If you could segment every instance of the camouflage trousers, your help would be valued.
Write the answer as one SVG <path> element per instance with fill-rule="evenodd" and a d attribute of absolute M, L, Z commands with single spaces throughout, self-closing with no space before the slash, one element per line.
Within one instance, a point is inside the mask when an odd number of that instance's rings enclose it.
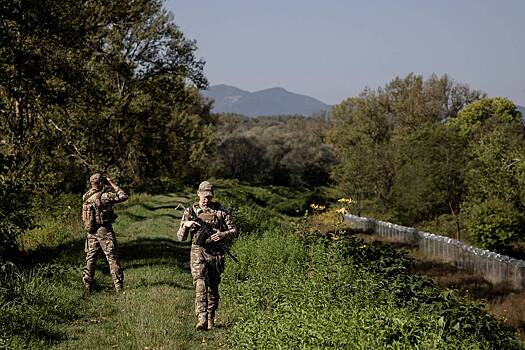
<path fill-rule="evenodd" d="M 91 289 L 94 279 L 95 269 L 97 253 L 101 250 L 104 254 L 109 264 L 111 275 L 115 289 L 118 291 L 123 288 L 124 277 L 120 261 L 116 239 L 113 231 L 111 227 L 102 226 L 93 234 L 88 234 L 85 242 L 86 264 L 83 273 L 83 282 L 88 289 Z"/>
<path fill-rule="evenodd" d="M 192 276 L 196 294 L 195 301 L 195 313 L 198 315 L 206 314 L 213 315 L 219 304 L 219 285 L 221 281 L 221 274 L 224 270 L 224 255 L 218 254 L 211 254 L 205 251 L 203 247 L 196 245 L 192 245 L 190 263 Z"/>

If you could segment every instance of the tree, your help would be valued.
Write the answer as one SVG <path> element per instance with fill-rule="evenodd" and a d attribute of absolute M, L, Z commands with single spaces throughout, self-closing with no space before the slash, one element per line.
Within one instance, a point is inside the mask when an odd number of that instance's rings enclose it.
<path fill-rule="evenodd" d="M 397 183 L 399 188 L 404 180 L 398 177 L 394 157 L 398 148 L 416 140 L 410 138 L 412 133 L 417 133 L 419 129 L 437 127 L 446 121 L 455 117 L 464 105 L 479 98 L 484 93 L 469 89 L 466 85 L 456 84 L 446 75 L 440 77 L 433 75 L 425 81 L 422 76 L 410 74 L 404 78 L 397 77 L 384 87 L 376 90 L 365 89 L 358 97 L 349 98 L 333 108 L 331 118 L 332 126 L 328 133 L 328 141 L 332 144 L 340 162 L 333 170 L 332 176 L 341 189 L 357 199 L 366 199 L 381 210 L 399 214 L 407 207 L 399 208 L 392 207 L 401 202 L 392 198 L 393 183 Z M 409 217 L 421 217 L 417 214 Z M 402 220 L 408 220 L 407 216 Z"/>
<path fill-rule="evenodd" d="M 163 9 L 159 0 L 89 1 L 80 0 L 44 1 L 5 1 L 0 3 L 0 158 L 9 160 L 9 178 L 24 180 L 12 182 L 3 178 L 0 182 L 2 201 L 10 199 L 7 189 L 15 189 L 25 195 L 22 213 L 29 207 L 32 197 L 39 193 L 54 193 L 83 190 L 89 171 L 110 171 L 114 176 L 138 186 L 158 177 L 171 177 L 179 183 L 192 181 L 206 170 L 205 159 L 212 141 L 210 107 L 198 91 L 208 84 L 203 74 L 204 61 L 195 58 L 196 42 L 187 39 L 172 20 L 172 16 Z M 20 233 L 29 226 L 30 218 L 6 220 L 9 215 L 0 213 L 1 230 Z M 9 221 L 19 228 L 11 230 Z"/>
<path fill-rule="evenodd" d="M 253 139 L 242 136 L 233 136 L 224 140 L 218 145 L 215 157 L 215 167 L 214 174 L 221 177 L 230 178 L 247 181 L 257 181 L 265 177 L 268 166 L 268 161 L 265 157 L 264 149 L 256 143 Z"/>
<path fill-rule="evenodd" d="M 498 97 L 494 98 L 484 98 L 468 105 L 458 113 L 457 117 L 452 118 L 447 122 L 450 126 L 458 128 L 460 134 L 466 137 L 474 137 L 478 134 L 482 134 L 488 131 L 493 125 L 500 124 L 519 124 L 521 119 L 521 114 L 513 102 L 506 98 Z"/>
<path fill-rule="evenodd" d="M 249 118 L 236 115 L 218 115 L 216 134 L 218 144 L 214 157 L 217 161 L 215 165 L 216 169 L 231 168 L 227 159 L 234 155 L 225 155 L 228 151 L 225 147 L 228 143 L 228 148 L 235 145 L 234 149 L 239 149 L 241 139 L 243 144 L 253 143 L 263 154 L 257 153 L 258 164 L 247 167 L 243 164 L 234 165 L 245 170 L 236 173 L 243 179 L 257 179 L 258 182 L 298 187 L 324 185 L 328 183 L 330 170 L 335 161 L 331 148 L 325 143 L 324 138 L 328 125 L 325 117 L 315 117 L 284 116 Z M 223 176 L 232 176 L 230 171 L 222 171 Z M 252 146 L 246 149 L 256 150 Z M 237 158 L 244 158 L 240 154 Z"/>
<path fill-rule="evenodd" d="M 6 73 L 0 81 L 0 109 L 4 118 L 0 123 L 6 152 L 16 156 L 21 170 L 34 172 L 34 181 L 48 178 L 49 173 L 54 179 L 69 172 L 85 174 L 89 171 L 111 170 L 117 174 L 123 174 L 136 184 L 156 176 L 177 176 L 180 172 L 172 170 L 171 164 L 191 164 L 190 159 L 196 157 L 193 145 L 180 138 L 192 134 L 191 140 L 197 140 L 195 147 L 204 153 L 209 140 L 209 106 L 197 91 L 208 84 L 202 72 L 204 61 L 194 58 L 195 42 L 187 39 L 172 21 L 172 16 L 163 9 L 158 0 L 88 2 L 77 0 L 63 2 L 12 2 L 2 3 L 0 35 L 1 44 L 0 55 Z M 193 127 L 205 129 L 202 133 L 186 129 L 176 138 L 173 133 L 181 130 L 175 123 L 182 120 L 186 128 Z"/>
<path fill-rule="evenodd" d="M 507 249 L 513 243 L 523 238 L 523 232 L 519 227 L 521 218 L 525 211 L 525 197 L 523 155 L 525 151 L 525 133 L 516 106 L 506 98 L 483 99 L 466 107 L 459 113 L 457 118 L 450 120 L 449 124 L 457 129 L 461 136 L 468 142 L 466 179 L 467 193 L 464 203 L 466 220 L 471 239 L 478 244 L 493 249 Z M 492 206 L 494 211 L 489 217 L 485 218 L 487 212 Z M 513 220 L 505 224 L 506 219 Z"/>
<path fill-rule="evenodd" d="M 398 216 L 402 223 L 409 224 L 424 221 L 429 221 L 443 214 L 451 214 L 455 218 L 456 226 L 456 237 L 460 239 L 460 231 L 459 216 L 465 189 L 464 175 L 465 169 L 465 144 L 462 138 L 452 129 L 442 124 L 425 124 L 401 141 L 396 149 L 395 161 L 396 175 L 392 189 L 392 202 L 398 212 Z"/>
<path fill-rule="evenodd" d="M 467 213 L 466 222 L 470 238 L 479 245 L 484 248 L 495 251 L 505 252 L 511 248 L 515 242 L 522 241 L 525 236 L 525 214 L 521 212 L 512 204 L 496 197 L 492 197 L 482 202 L 472 204 Z"/>
<path fill-rule="evenodd" d="M 103 28 L 101 52 L 89 64 L 92 77 L 104 97 L 96 107 L 81 105 L 80 109 L 89 119 L 88 135 L 82 135 L 84 140 L 81 151 L 99 167 L 103 169 L 113 166 L 130 177 L 135 184 L 160 176 L 174 176 L 182 180 L 188 180 L 173 169 L 172 164 L 190 166 L 196 155 L 192 144 L 188 144 L 183 137 L 188 137 L 200 144 L 196 147 L 205 152 L 198 137 L 209 138 L 209 132 L 198 133 L 187 128 L 204 127 L 209 123 L 209 105 L 204 101 L 196 89 L 205 87 L 207 82 L 202 72 L 204 62 L 195 58 L 195 42 L 186 40 L 182 33 L 172 21 L 172 15 L 163 10 L 160 1 L 127 1 L 125 7 L 117 6 L 115 10 L 118 19 Z M 105 145 L 111 152 L 101 152 L 97 147 L 101 144 Z M 79 125 L 78 133 L 86 130 L 85 125 Z"/>
<path fill-rule="evenodd" d="M 485 94 L 478 90 L 471 90 L 467 85 L 461 84 L 457 84 L 446 75 L 438 76 L 433 74 L 425 81 L 422 76 L 411 73 L 404 78 L 397 77 L 384 87 L 384 93 L 387 97 L 390 115 L 393 120 L 394 132 L 395 136 L 403 136 L 418 129 L 419 126 L 430 123 L 439 123 L 455 117 L 463 107 L 483 97 Z"/>
<path fill-rule="evenodd" d="M 387 102 L 382 94 L 366 89 L 358 98 L 350 98 L 333 108 L 332 113 L 332 126 L 327 135 L 327 141 L 333 145 L 340 162 L 333 170 L 332 175 L 342 190 L 350 195 L 359 202 L 362 198 L 377 198 L 386 206 L 393 178 L 392 150 L 390 144 L 392 129 L 391 119 L 389 115 Z"/>

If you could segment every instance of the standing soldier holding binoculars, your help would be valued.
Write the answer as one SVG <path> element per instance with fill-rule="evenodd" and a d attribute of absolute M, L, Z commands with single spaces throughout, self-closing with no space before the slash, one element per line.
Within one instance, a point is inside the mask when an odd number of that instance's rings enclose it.
<path fill-rule="evenodd" d="M 117 216 L 113 210 L 113 205 L 127 200 L 128 196 L 110 177 L 95 173 L 90 178 L 91 189 L 83 195 L 82 218 L 87 234 L 85 245 L 86 259 L 86 264 L 83 273 L 83 281 L 87 294 L 91 293 L 93 286 L 95 270 L 96 256 L 99 250 L 102 250 L 109 264 L 111 275 L 115 290 L 119 293 L 123 288 L 124 277 L 122 269 L 115 235 L 112 226 L 115 221 Z M 110 186 L 111 190 L 105 191 L 106 184 Z"/>
<path fill-rule="evenodd" d="M 192 240 L 190 262 L 192 276 L 196 294 L 195 301 L 195 310 L 198 320 L 195 329 L 204 330 L 214 328 L 216 311 L 219 303 L 219 286 L 221 279 L 221 274 L 224 270 L 224 258 L 227 248 L 225 240 L 238 234 L 238 230 L 227 210 L 218 204 L 212 201 L 214 196 L 213 186 L 209 181 L 204 181 L 199 186 L 197 194 L 200 200 L 184 211 L 177 234 L 179 240 L 184 240 L 190 235 Z"/>

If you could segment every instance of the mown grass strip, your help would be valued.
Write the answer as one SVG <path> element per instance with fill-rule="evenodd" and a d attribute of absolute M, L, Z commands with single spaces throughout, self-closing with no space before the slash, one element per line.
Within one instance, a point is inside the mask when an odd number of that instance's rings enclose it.
<path fill-rule="evenodd" d="M 193 311 L 194 294 L 189 267 L 189 244 L 176 241 L 175 233 L 182 210 L 175 210 L 178 203 L 187 203 L 189 198 L 169 195 L 163 196 L 135 195 L 127 202 L 117 207 L 119 218 L 115 226 L 124 264 L 126 289 L 124 294 L 115 294 L 112 289 L 107 267 L 102 258 L 98 259 L 96 276 L 97 286 L 94 294 L 87 299 L 82 298 L 82 286 L 80 278 L 84 255 L 83 250 L 83 237 L 67 230 L 71 223 L 67 221 L 57 222 L 57 218 L 49 218 L 49 225 L 43 222 L 42 227 L 31 234 L 39 247 L 28 256 L 28 260 L 39 263 L 37 267 L 29 267 L 9 276 L 18 278 L 11 287 L 20 289 L 17 295 L 2 295 L 11 302 L 0 303 L 2 332 L 0 339 L 0 348 L 17 349 L 145 349 L 182 349 L 221 348 L 225 342 L 223 339 L 229 328 L 221 326 L 213 332 L 198 332 L 194 330 L 195 318 Z M 47 245 L 41 244 L 56 230 L 68 232 L 63 240 Z"/>

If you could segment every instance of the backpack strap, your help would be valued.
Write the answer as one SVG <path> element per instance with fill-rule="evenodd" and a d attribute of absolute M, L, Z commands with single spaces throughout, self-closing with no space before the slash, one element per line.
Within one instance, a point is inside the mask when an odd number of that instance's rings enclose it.
<path fill-rule="evenodd" d="M 99 201 L 103 192 L 101 191 L 96 191 L 92 193 L 86 193 L 85 198 L 83 203 L 86 204 L 90 204 L 94 202 L 98 199 Z M 97 198 L 93 198 L 97 196 L 98 195 L 99 197 Z"/>

